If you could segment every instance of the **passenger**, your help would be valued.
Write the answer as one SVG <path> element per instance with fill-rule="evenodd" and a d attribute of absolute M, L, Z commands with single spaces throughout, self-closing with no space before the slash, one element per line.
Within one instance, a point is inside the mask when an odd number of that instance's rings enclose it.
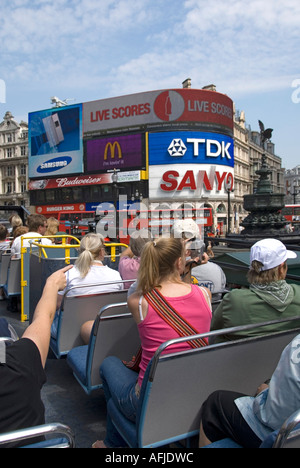
<path fill-rule="evenodd" d="M 210 242 L 205 250 L 205 245 L 200 236 L 199 228 L 195 221 L 191 219 L 184 219 L 182 220 L 176 220 L 174 224 L 173 233 L 174 237 L 182 237 L 185 239 L 195 238 L 195 242 L 189 244 L 189 250 L 187 251 L 190 268 L 186 275 L 186 281 L 208 288 L 211 292 L 214 300 L 220 300 L 222 297 L 222 292 L 224 292 L 226 287 L 226 277 L 220 266 L 215 263 L 208 261 L 214 256 Z"/>
<path fill-rule="evenodd" d="M 30 247 L 30 241 L 34 241 L 35 238 L 40 240 L 41 244 L 46 245 L 52 245 L 51 240 L 46 238 L 38 239 L 43 236 L 44 236 L 47 228 L 47 219 L 45 216 L 37 214 L 33 214 L 27 217 L 28 225 L 28 232 L 22 236 L 17 236 L 12 244 L 11 249 L 12 256 L 20 257 L 21 249 L 21 237 L 25 238 L 23 242 L 23 247 Z M 26 240 L 26 238 L 32 238 L 30 239 Z"/>
<path fill-rule="evenodd" d="M 146 229 L 142 229 L 138 231 L 135 231 L 131 234 L 129 243 L 129 247 L 124 250 L 121 254 L 118 269 L 120 274 L 123 280 L 127 280 L 136 279 L 138 271 L 140 264 L 140 258 L 142 250 L 145 244 L 152 239 L 151 233 Z M 127 289 L 132 285 L 132 281 L 124 284 L 124 288 Z"/>
<path fill-rule="evenodd" d="M 59 292 L 57 300 L 57 310 L 59 310 L 65 291 L 71 287 L 75 287 L 67 294 L 71 296 L 96 294 L 103 292 L 115 291 L 123 289 L 123 285 L 120 273 L 102 264 L 105 256 L 104 240 L 102 234 L 89 233 L 81 239 L 80 246 L 79 255 L 75 263 L 75 267 L 71 270 L 67 276 L 67 285 L 65 290 Z M 82 337 L 87 344 L 89 341 L 90 334 L 94 321 L 89 321 L 82 325 Z M 53 323 L 52 330 L 52 336 L 56 338 L 58 316 L 58 312 Z M 87 286 L 83 288 L 77 288 L 74 286 Z M 112 284 L 103 284 L 101 283 L 112 282 Z"/>
<path fill-rule="evenodd" d="M 66 273 L 72 266 L 72 264 L 52 274 L 47 280 L 41 297 L 36 307 L 32 322 L 25 331 L 21 339 L 7 346 L 2 345 L 0 356 L 2 361 L 0 367 L 0 434 L 24 428 L 45 424 L 45 409 L 41 397 L 41 389 L 46 380 L 44 368 L 49 348 L 51 324 L 56 310 L 56 299 L 58 291 L 66 286 Z M 23 440 L 20 445 L 25 445 Z"/>
<path fill-rule="evenodd" d="M 230 391 L 217 391 L 211 394 L 202 406 L 199 446 L 203 447 L 224 438 L 230 438 L 240 445 L 245 448 L 258 448 L 266 437 L 275 430 L 279 429 L 287 418 L 300 408 L 300 378 L 299 353 L 300 336 L 298 334 L 284 350 L 277 366 L 269 382 L 260 385 L 254 397 Z"/>
<path fill-rule="evenodd" d="M 17 237 L 25 234 L 28 233 L 29 229 L 28 226 L 21 225 L 21 226 L 16 227 L 14 231 L 13 238 L 11 241 L 11 246 L 13 243 L 15 238 Z"/>
<path fill-rule="evenodd" d="M 217 330 L 225 328 L 252 324 L 286 318 L 294 316 L 300 316 L 300 286 L 295 284 L 288 284 L 285 280 L 287 272 L 287 259 L 297 257 L 297 253 L 287 250 L 281 241 L 274 239 L 263 239 L 253 245 L 250 252 L 250 269 L 247 276 L 250 285 L 249 289 L 234 289 L 224 296 L 223 300 L 214 313 L 211 325 L 211 330 Z M 259 329 L 214 337 L 215 343 L 265 334 L 271 332 L 291 329 L 299 326 L 299 322 L 285 323 L 267 326 Z"/>
<path fill-rule="evenodd" d="M 7 238 L 8 234 L 8 230 L 5 225 L 0 224 L 0 252 L 1 254 L 7 250 L 10 246 L 10 242 Z M 5 298 L 4 292 L 2 287 L 0 287 L 0 301 L 3 301 Z"/>
<path fill-rule="evenodd" d="M 9 238 L 8 240 L 7 238 L 8 234 L 8 230 L 5 225 L 0 224 L 0 252 L 4 252 L 5 251 L 9 248 L 10 244 Z"/>
<path fill-rule="evenodd" d="M 111 397 L 124 415 L 131 421 L 135 421 L 141 385 L 146 368 L 158 347 L 167 340 L 178 338 L 179 334 L 164 320 L 148 301 L 150 297 L 146 294 L 157 290 L 185 320 L 189 322 L 198 333 L 206 332 L 210 326 L 211 319 L 210 292 L 202 289 L 195 285 L 188 284 L 182 281 L 181 276 L 185 267 L 185 244 L 182 239 L 174 238 L 160 238 L 145 245 L 142 253 L 140 266 L 138 274 L 138 284 L 137 291 L 128 298 L 128 306 L 138 327 L 142 346 L 142 354 L 138 379 L 136 372 L 126 367 L 120 359 L 111 356 L 105 359 L 100 368 L 100 372 L 107 403 Z M 92 446 L 96 448 L 123 446 L 124 442 L 114 428 L 108 416 L 107 420 L 106 437 L 104 441 L 98 441 Z M 190 345 L 186 342 L 171 348 L 175 352 L 190 349 Z"/>
<path fill-rule="evenodd" d="M 59 221 L 54 217 L 49 217 L 47 220 L 47 229 L 45 233 L 45 236 L 52 236 L 57 234 L 59 225 Z M 51 242 L 55 244 L 56 238 L 50 238 Z"/>
<path fill-rule="evenodd" d="M 9 221 L 11 226 L 11 231 L 10 233 L 11 237 L 15 238 L 16 237 L 15 232 L 15 230 L 19 227 L 23 225 L 23 223 L 22 219 L 19 215 L 15 214 L 14 214 L 9 217 Z"/>

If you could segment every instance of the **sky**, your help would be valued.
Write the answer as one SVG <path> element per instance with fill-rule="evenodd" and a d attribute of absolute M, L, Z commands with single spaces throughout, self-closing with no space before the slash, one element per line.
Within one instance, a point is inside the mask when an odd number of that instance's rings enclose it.
<path fill-rule="evenodd" d="M 289 169 L 299 164 L 300 106 L 300 0 L 192 0 L 11 0 L 1 3 L 0 36 L 0 122 L 6 111 L 11 111 L 17 121 L 28 120 L 28 112 L 51 108 L 50 98 L 54 96 L 73 104 L 151 90 L 181 88 L 185 78 L 192 78 L 192 88 L 200 89 L 209 84 L 214 84 L 219 92 L 231 96 L 237 110 L 245 112 L 246 123 L 254 131 L 259 131 L 258 120 L 262 121 L 266 128 L 273 128 L 272 140 L 275 145 L 275 153 L 282 158 L 282 166 Z"/>

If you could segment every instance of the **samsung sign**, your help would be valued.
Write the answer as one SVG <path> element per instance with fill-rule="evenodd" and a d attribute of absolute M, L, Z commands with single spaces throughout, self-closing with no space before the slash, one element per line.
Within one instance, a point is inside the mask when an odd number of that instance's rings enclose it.
<path fill-rule="evenodd" d="M 82 104 L 70 106 L 59 108 L 53 108 L 35 112 L 29 113 L 29 178 L 36 178 L 42 176 L 51 176 L 58 175 L 83 173 L 83 162 L 82 121 Z"/>
<path fill-rule="evenodd" d="M 149 165 L 180 164 L 210 164 L 234 167 L 234 146 L 233 139 L 229 136 L 216 133 L 204 132 L 161 132 L 163 133 L 149 134 Z"/>

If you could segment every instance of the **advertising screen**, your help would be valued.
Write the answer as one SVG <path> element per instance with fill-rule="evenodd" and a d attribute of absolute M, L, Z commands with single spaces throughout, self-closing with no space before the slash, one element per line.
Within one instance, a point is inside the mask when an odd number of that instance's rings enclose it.
<path fill-rule="evenodd" d="M 136 134 L 134 135 L 130 135 L 114 137 L 108 137 L 86 141 L 86 172 L 106 172 L 115 169 L 119 171 L 126 171 L 129 169 L 143 169 L 143 155 L 142 134 Z"/>
<path fill-rule="evenodd" d="M 164 90 L 152 91 L 123 96 L 84 103 L 83 107 L 84 119 L 84 132 L 91 132 L 104 131 L 108 129 L 124 128 L 127 132 L 130 127 L 145 125 L 162 124 L 180 122 L 198 122 L 207 126 L 225 130 L 232 134 L 233 128 L 233 101 L 227 96 L 220 93 L 206 90 L 188 89 L 174 89 L 170 90 Z"/>
<path fill-rule="evenodd" d="M 149 197 L 153 200 L 161 200 L 165 199 L 182 200 L 191 198 L 208 199 L 216 196 L 220 199 L 227 197 L 226 186 L 233 188 L 234 178 L 234 140 L 227 135 L 210 132 L 178 131 L 176 132 L 162 132 L 149 134 L 148 140 L 149 166 Z"/>
<path fill-rule="evenodd" d="M 83 172 L 83 153 L 82 130 L 82 104 L 59 108 L 55 108 L 29 113 L 29 177 L 33 178 L 50 175 L 79 173 Z"/>
<path fill-rule="evenodd" d="M 182 132 L 165 132 L 149 134 L 149 165 L 180 164 L 210 164 L 234 167 L 234 143 L 232 138 L 223 134 L 207 132 Z"/>

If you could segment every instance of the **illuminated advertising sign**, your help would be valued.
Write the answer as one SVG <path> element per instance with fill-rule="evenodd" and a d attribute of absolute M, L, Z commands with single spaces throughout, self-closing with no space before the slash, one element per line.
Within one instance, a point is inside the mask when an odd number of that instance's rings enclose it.
<path fill-rule="evenodd" d="M 233 129 L 233 101 L 227 96 L 214 91 L 191 89 L 177 89 L 173 90 L 166 90 L 154 91 L 89 102 L 83 104 L 84 124 L 84 132 L 97 132 L 108 129 L 125 128 L 141 125 L 148 125 L 160 123 L 183 122 L 195 122 L 221 129 L 225 127 L 232 133 Z"/>
<path fill-rule="evenodd" d="M 143 139 L 141 134 L 137 134 L 135 135 L 129 135 L 114 137 L 109 137 L 91 140 L 86 140 L 86 172 L 106 172 L 115 169 L 119 171 L 126 171 L 129 169 L 143 169 L 143 147 L 142 143 Z"/>
<path fill-rule="evenodd" d="M 149 134 L 149 165 L 178 164 L 209 164 L 222 165 L 234 167 L 234 143 L 232 138 L 226 135 L 216 133 L 202 132 L 180 132 L 165 132 Z"/>
<path fill-rule="evenodd" d="M 83 173 L 83 154 L 82 131 L 82 104 L 75 105 L 29 113 L 29 177 L 34 178 L 45 176 L 54 176 L 57 174 L 62 174 Z"/>
<path fill-rule="evenodd" d="M 179 132 L 165 132 L 150 134 L 148 138 L 149 160 L 149 197 L 153 200 L 169 199 L 178 200 L 189 198 L 216 197 L 223 198 L 227 196 L 226 187 L 233 188 L 234 178 L 234 144 L 233 139 L 226 135 L 208 132 Z"/>

